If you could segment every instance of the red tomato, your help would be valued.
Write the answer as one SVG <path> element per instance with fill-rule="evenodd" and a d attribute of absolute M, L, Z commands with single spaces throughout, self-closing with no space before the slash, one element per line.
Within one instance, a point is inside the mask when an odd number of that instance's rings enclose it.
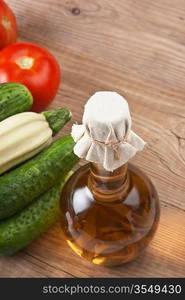
<path fill-rule="evenodd" d="M 27 86 L 32 93 L 34 101 L 33 105 L 32 110 L 38 112 L 42 110 L 52 101 L 56 94 L 59 87 L 61 74 L 59 65 L 53 55 L 46 50 L 35 44 L 19 42 L 20 43 L 15 43 L 3 49 L 0 54 L 0 83 L 9 82 L 18 82 L 23 84 Z"/>
<path fill-rule="evenodd" d="M 8 6 L 3 0 L 0 0 L 0 49 L 16 41 L 17 36 L 17 32 L 16 21 L 15 17 L 12 11 Z"/>

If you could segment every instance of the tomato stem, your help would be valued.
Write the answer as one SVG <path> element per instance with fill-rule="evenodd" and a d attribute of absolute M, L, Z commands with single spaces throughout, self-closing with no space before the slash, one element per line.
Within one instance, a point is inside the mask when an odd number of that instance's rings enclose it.
<path fill-rule="evenodd" d="M 5 29 L 10 29 L 11 28 L 11 24 L 10 20 L 6 17 L 3 17 L 2 20 L 2 24 Z"/>
<path fill-rule="evenodd" d="M 31 69 L 33 66 L 34 62 L 34 58 L 25 56 L 24 57 L 20 57 L 16 62 L 17 65 L 22 69 Z"/>

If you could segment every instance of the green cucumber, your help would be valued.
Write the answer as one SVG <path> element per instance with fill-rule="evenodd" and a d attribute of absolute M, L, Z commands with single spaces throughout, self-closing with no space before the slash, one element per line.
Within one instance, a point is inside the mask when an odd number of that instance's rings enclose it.
<path fill-rule="evenodd" d="M 0 255 L 11 255 L 28 245 L 30 243 L 42 233 L 48 229 L 58 218 L 60 214 L 60 207 L 59 203 L 61 191 L 64 184 L 63 180 L 62 183 L 55 186 L 43 194 L 26 207 L 20 212 L 8 219 L 0 221 Z M 67 176 L 66 181 L 69 176 Z"/>
<path fill-rule="evenodd" d="M 29 204 L 33 200 L 45 192 L 54 185 L 62 179 L 74 166 L 78 162 L 79 158 L 73 153 L 74 142 L 71 136 L 66 136 L 59 139 L 46 149 L 32 159 L 23 164 L 17 168 L 11 171 L 0 177 L 0 219 L 6 218 L 11 216 L 19 211 Z"/>
<path fill-rule="evenodd" d="M 42 112 L 46 119 L 49 124 L 50 128 L 52 129 L 53 135 L 53 136 L 57 134 L 64 125 L 70 120 L 72 115 L 70 111 L 66 108 L 61 108 L 63 109 L 58 109 L 46 111 Z"/>
<path fill-rule="evenodd" d="M 33 99 L 32 95 L 28 89 L 24 85 L 14 82 L 16 83 L 6 83 L 0 84 L 0 121 L 1 121 L 13 115 L 30 110 L 31 107 L 33 103 Z"/>

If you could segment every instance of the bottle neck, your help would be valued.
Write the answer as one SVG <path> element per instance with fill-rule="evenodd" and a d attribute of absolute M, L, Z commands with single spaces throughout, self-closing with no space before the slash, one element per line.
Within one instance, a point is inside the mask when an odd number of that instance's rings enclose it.
<path fill-rule="evenodd" d="M 128 164 L 125 164 L 112 172 L 110 171 L 105 170 L 102 166 L 102 165 L 95 163 L 90 163 L 90 175 L 88 181 L 88 186 L 90 189 L 95 199 L 99 202 L 111 202 L 118 201 L 122 200 L 127 193 L 129 185 L 129 179 L 127 171 Z"/>

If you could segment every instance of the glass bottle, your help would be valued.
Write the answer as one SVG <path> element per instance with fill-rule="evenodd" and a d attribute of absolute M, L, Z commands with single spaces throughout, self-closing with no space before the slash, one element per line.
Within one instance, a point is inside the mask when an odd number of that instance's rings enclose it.
<path fill-rule="evenodd" d="M 118 265 L 132 260 L 136 258 L 150 242 L 156 230 L 159 219 L 159 203 L 157 194 L 153 185 L 147 177 L 137 168 L 130 164 L 125 164 L 112 172 L 106 171 L 100 164 L 90 163 L 80 168 L 75 172 L 66 185 L 63 191 L 61 199 L 61 205 L 62 217 L 61 219 L 62 229 L 68 244 L 77 254 L 95 264 L 109 266 Z"/>
<path fill-rule="evenodd" d="M 63 233 L 68 244 L 77 254 L 95 264 L 109 266 L 118 265 L 132 260 L 136 258 L 150 242 L 157 228 L 160 213 L 158 197 L 155 188 L 146 175 L 142 173 L 139 169 L 128 163 L 129 159 L 144 148 L 145 142 L 136 134 L 131 129 L 131 119 L 128 104 L 124 98 L 118 94 L 113 92 L 98 92 L 90 98 L 85 107 L 82 125 L 75 125 L 72 129 L 72 135 L 76 143 L 74 151 L 79 157 L 84 158 L 91 162 L 79 168 L 71 177 L 64 188 L 61 197 L 61 222 Z"/>

